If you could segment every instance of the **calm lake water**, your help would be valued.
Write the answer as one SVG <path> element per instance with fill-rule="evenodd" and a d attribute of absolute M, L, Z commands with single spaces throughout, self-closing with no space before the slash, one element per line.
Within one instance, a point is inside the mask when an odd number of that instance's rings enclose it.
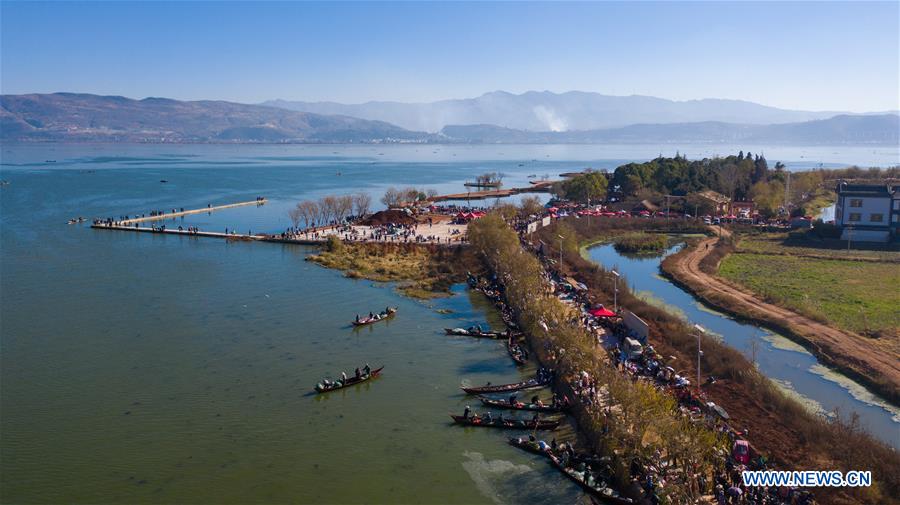
<path fill-rule="evenodd" d="M 361 190 L 380 196 L 386 187 L 414 185 L 443 192 L 463 192 L 462 182 L 486 171 L 505 172 L 509 185 L 524 185 L 529 178 L 588 167 L 605 168 L 676 151 L 656 146 L 228 146 L 4 145 L 0 154 L 0 178 L 9 182 L 0 192 L 0 500 L 5 503 L 373 503 L 482 503 L 501 502 L 574 503 L 583 498 L 577 488 L 539 459 L 505 445 L 505 433 L 450 427 L 448 413 L 471 403 L 458 389 L 460 382 L 510 382 L 532 373 L 515 369 L 500 343 L 442 336 L 442 327 L 499 322 L 489 304 L 461 288 L 450 298 L 425 303 L 397 296 L 392 287 L 348 278 L 304 261 L 311 248 L 92 230 L 86 226 L 65 224 L 72 216 L 105 217 L 178 207 L 195 208 L 267 196 L 270 204 L 187 217 L 174 225 L 276 232 L 289 225 L 286 210 L 302 199 Z M 796 148 L 780 159 L 796 169 L 847 164 L 890 164 L 897 150 Z M 320 377 L 367 363 L 386 366 L 383 378 L 366 385 L 318 397 L 307 394 Z M 354 332 L 348 324 L 355 314 L 397 305 L 400 313 L 392 321 Z M 779 155 L 774 148 L 765 152 L 772 165 Z"/>
<path fill-rule="evenodd" d="M 692 323 L 698 324 L 750 358 L 755 344 L 757 366 L 761 372 L 772 379 L 787 392 L 821 414 L 826 415 L 838 409 L 843 416 L 849 416 L 851 412 L 857 412 L 863 425 L 874 435 L 895 447 L 900 448 L 900 409 L 889 405 L 849 379 L 821 365 L 814 356 L 785 337 L 755 325 L 738 321 L 724 314 L 711 310 L 685 291 L 660 275 L 659 266 L 664 257 L 677 251 L 681 246 L 672 247 L 662 256 L 636 256 L 619 254 L 611 243 L 588 248 L 588 254 L 591 259 L 609 269 L 615 268 L 635 292 L 654 303 L 682 316 Z"/>

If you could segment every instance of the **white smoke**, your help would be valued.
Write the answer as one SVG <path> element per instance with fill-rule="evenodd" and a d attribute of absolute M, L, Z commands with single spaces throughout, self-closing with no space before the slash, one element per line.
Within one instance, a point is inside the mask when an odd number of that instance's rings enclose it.
<path fill-rule="evenodd" d="M 542 122 L 547 130 L 555 132 L 565 131 L 568 129 L 566 121 L 562 118 L 558 116 L 554 110 L 542 105 L 533 107 L 533 111 L 538 120 Z"/>

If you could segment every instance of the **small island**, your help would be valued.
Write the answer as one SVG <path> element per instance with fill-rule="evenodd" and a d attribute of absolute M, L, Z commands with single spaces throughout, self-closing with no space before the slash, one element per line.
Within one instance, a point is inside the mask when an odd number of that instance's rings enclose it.
<path fill-rule="evenodd" d="M 468 187 L 498 187 L 502 186 L 502 181 L 505 175 L 504 173 L 489 172 L 476 176 L 475 182 L 465 182 L 464 185 Z"/>
<path fill-rule="evenodd" d="M 642 254 L 649 254 L 662 253 L 668 246 L 669 242 L 667 236 L 663 234 L 655 234 L 640 232 L 626 234 L 616 237 L 613 242 L 615 250 L 621 253 Z"/>

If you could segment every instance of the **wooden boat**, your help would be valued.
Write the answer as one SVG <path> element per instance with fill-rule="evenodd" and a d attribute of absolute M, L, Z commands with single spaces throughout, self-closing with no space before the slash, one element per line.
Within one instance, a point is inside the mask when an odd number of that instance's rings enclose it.
<path fill-rule="evenodd" d="M 557 456 L 548 453 L 548 455 L 553 465 L 584 489 L 584 490 L 605 502 L 620 505 L 633 504 L 631 499 L 620 496 L 618 492 L 608 486 L 601 477 L 590 483 L 586 482 L 585 477 L 585 472 L 580 472 L 570 467 L 565 467 Z"/>
<path fill-rule="evenodd" d="M 458 328 L 445 328 L 446 335 L 467 336 L 478 338 L 490 338 L 495 339 L 502 338 L 505 334 L 501 332 L 491 331 L 480 331 L 472 329 Z"/>
<path fill-rule="evenodd" d="M 555 407 L 551 405 L 541 405 L 530 403 L 517 402 L 513 404 L 506 400 L 501 400 L 493 399 L 482 396 L 478 396 L 479 400 L 485 405 L 497 408 L 505 409 L 544 412 L 561 412 L 566 409 L 559 407 Z"/>
<path fill-rule="evenodd" d="M 521 366 L 527 364 L 527 353 L 521 345 L 515 342 L 511 336 L 508 338 L 507 347 L 508 353 L 516 364 Z"/>
<path fill-rule="evenodd" d="M 362 326 L 375 323 L 386 319 L 392 316 L 397 312 L 397 308 L 389 307 L 384 311 L 371 317 L 362 318 L 351 322 L 355 326 Z"/>
<path fill-rule="evenodd" d="M 541 450 L 538 443 L 517 437 L 512 437 L 508 439 L 508 443 L 513 446 L 529 452 L 547 457 L 549 457 L 552 453 L 548 446 L 548 450 Z"/>
<path fill-rule="evenodd" d="M 484 386 L 474 387 L 461 387 L 462 390 L 469 394 L 495 393 L 500 392 L 505 392 L 541 388 L 549 384 L 549 379 L 539 381 L 537 378 L 533 378 L 526 381 L 515 383 L 499 385 L 492 385 L 488 384 Z"/>
<path fill-rule="evenodd" d="M 532 421 L 528 420 L 514 419 L 502 419 L 494 418 L 489 422 L 485 422 L 479 417 L 466 417 L 450 414 L 456 423 L 469 426 L 488 427 L 507 429 L 540 430 L 554 430 L 560 425 L 560 420 L 538 420 L 536 424 Z"/>
<path fill-rule="evenodd" d="M 316 384 L 315 391 L 320 394 L 348 387 L 362 383 L 379 376 L 384 367 L 383 366 L 377 369 L 373 370 L 368 374 L 360 376 L 357 380 L 355 376 L 347 378 L 342 384 L 340 380 L 333 382 L 331 386 L 326 386 L 325 384 L 321 383 Z"/>

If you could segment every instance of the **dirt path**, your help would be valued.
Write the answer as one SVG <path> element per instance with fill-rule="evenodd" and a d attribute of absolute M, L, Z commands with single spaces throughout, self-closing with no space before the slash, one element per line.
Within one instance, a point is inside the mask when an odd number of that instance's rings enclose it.
<path fill-rule="evenodd" d="M 677 255 L 665 265 L 665 272 L 710 304 L 740 316 L 757 321 L 782 332 L 803 344 L 821 360 L 862 383 L 892 403 L 900 405 L 900 356 L 883 348 L 868 338 L 833 328 L 785 308 L 765 302 L 754 294 L 726 283 L 719 278 L 701 271 L 700 262 L 714 250 L 718 238 L 703 239 L 695 248 L 684 254 Z M 723 236 L 729 236 L 730 232 L 720 229 Z"/>

